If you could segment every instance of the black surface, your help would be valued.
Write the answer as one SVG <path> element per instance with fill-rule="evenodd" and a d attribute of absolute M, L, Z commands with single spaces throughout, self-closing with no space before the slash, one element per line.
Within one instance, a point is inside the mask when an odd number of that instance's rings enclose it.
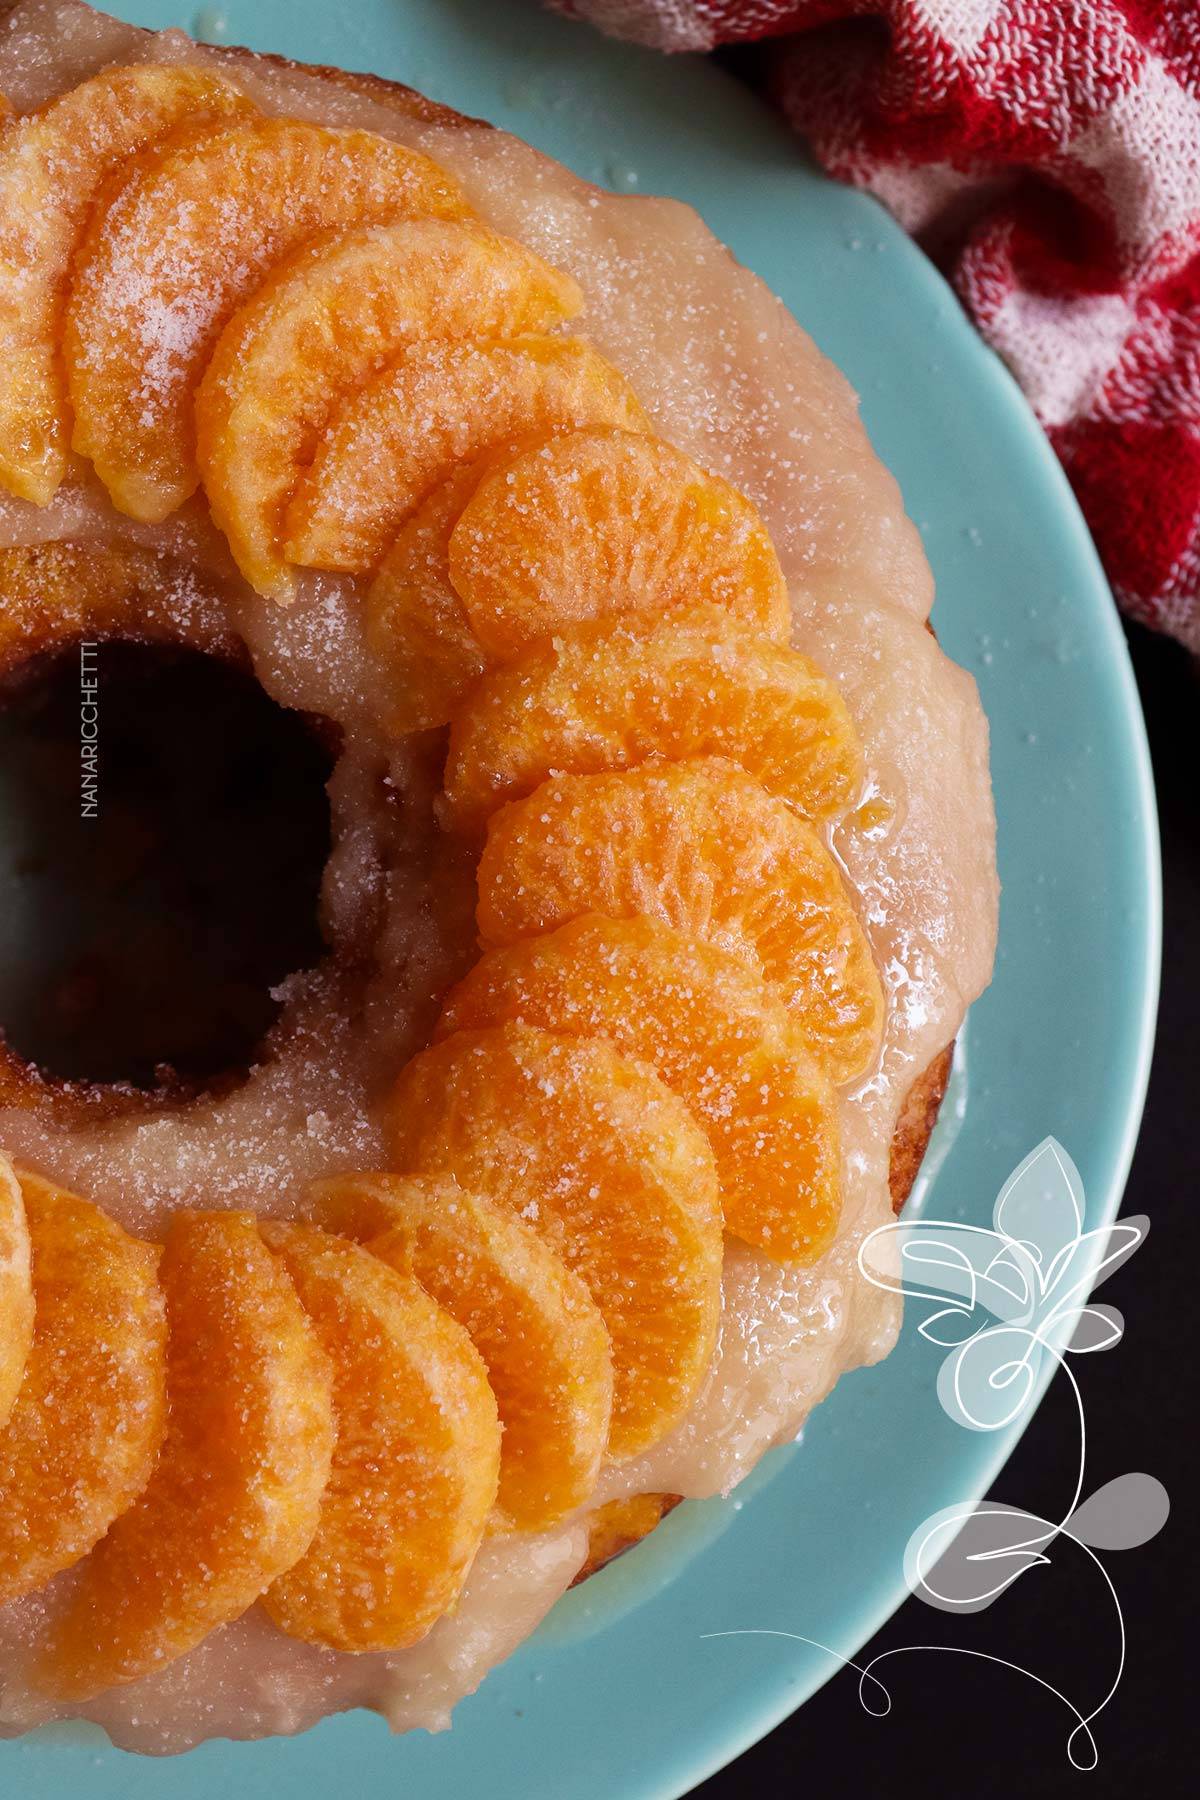
<path fill-rule="evenodd" d="M 314 963 L 323 951 L 316 906 L 329 845 L 328 756 L 300 716 L 274 704 L 250 674 L 194 652 L 129 642 L 95 645 L 88 667 L 99 686 L 99 786 L 94 817 L 85 817 L 80 794 L 80 650 L 21 673 L 0 695 L 0 784 L 7 823 L 0 873 L 6 904 L 39 927 L 19 955 L 0 964 L 0 1016 L 11 1048 L 46 1071 L 65 1078 L 153 1085 L 163 1064 L 199 1083 L 247 1065 L 280 1008 L 271 991 L 289 974 Z"/>
<path fill-rule="evenodd" d="M 885 1668 L 894 1708 L 886 1718 L 871 1717 L 859 1706 L 857 1677 L 843 1671 L 754 1750 L 696 1791 L 707 1800 L 799 1794 L 956 1796 L 964 1800 L 1042 1800 L 1042 1796 L 1172 1796 L 1193 1790 L 1196 1734 L 1195 1668 L 1197 1564 L 1193 1518 L 1198 1342 L 1191 1311 L 1197 1286 L 1200 1141 L 1200 667 L 1178 646 L 1131 626 L 1129 634 L 1155 765 L 1163 843 L 1165 918 L 1162 1000 L 1148 1101 L 1123 1211 L 1150 1215 L 1152 1232 L 1135 1257 L 1104 1285 L 1104 1299 L 1124 1313 L 1127 1334 L 1115 1350 L 1077 1363 L 1088 1425 L 1088 1492 L 1127 1470 L 1146 1470 L 1166 1484 L 1174 1507 L 1163 1534 L 1141 1549 L 1104 1556 L 1125 1617 L 1128 1663 L 1115 1697 L 1094 1723 L 1100 1763 L 1086 1775 L 1070 1767 L 1064 1746 L 1074 1722 L 1059 1700 L 1014 1673 L 962 1656 L 924 1651 L 890 1659 Z M 882 1650 L 926 1643 L 977 1649 L 1021 1665 L 1057 1687 L 1086 1712 L 1110 1686 L 1119 1644 L 1111 1598 L 1082 1553 L 1067 1547 L 980 1615 L 959 1619 L 910 1600 L 856 1660 L 863 1664 Z M 1002 1474 L 993 1497 L 1059 1518 L 1072 1495 L 1079 1447 L 1074 1409 L 1059 1377 Z"/>

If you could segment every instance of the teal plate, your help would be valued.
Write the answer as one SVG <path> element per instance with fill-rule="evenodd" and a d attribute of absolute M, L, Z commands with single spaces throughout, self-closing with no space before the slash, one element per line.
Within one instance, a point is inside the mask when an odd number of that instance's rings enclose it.
<path fill-rule="evenodd" d="M 545 15 L 534 0 L 238 0 L 197 11 L 166 0 L 123 0 L 123 16 L 402 79 L 461 110 L 499 122 L 603 185 L 680 196 L 777 292 L 858 387 L 874 445 L 898 477 L 938 578 L 937 631 L 949 654 L 976 674 L 991 723 L 1004 898 L 997 977 L 969 1020 L 969 1085 L 938 1129 L 934 1212 L 987 1224 L 1002 1180 L 1047 1133 L 1057 1136 L 1081 1168 L 1090 1227 L 1114 1216 L 1136 1136 L 1152 1037 L 1159 955 L 1159 885 L 1153 793 L 1141 718 L 1119 625 L 1087 532 L 1059 468 L 1013 382 L 968 327 L 950 290 L 879 207 L 812 172 L 785 131 L 740 86 L 697 59 L 661 60 Z M 968 1433 L 946 1418 L 933 1393 L 940 1352 L 919 1337 L 911 1317 L 897 1351 L 880 1367 L 850 1376 L 814 1417 L 801 1447 L 774 1454 L 734 1500 L 685 1506 L 634 1554 L 566 1599 L 531 1641 L 457 1710 L 452 1733 L 393 1739 L 373 1716 L 338 1717 L 296 1741 L 210 1745 L 166 1764 L 114 1752 L 98 1734 L 61 1731 L 0 1748 L 0 1792 L 30 1800 L 199 1800 L 263 1790 L 282 1800 L 342 1791 L 369 1800 L 406 1793 L 424 1800 L 672 1800 L 749 1746 L 838 1670 L 835 1656 L 783 1636 L 712 1637 L 720 1632 L 797 1633 L 851 1657 L 905 1597 L 901 1557 L 911 1530 L 940 1507 L 987 1491 L 1018 1435 Z"/>

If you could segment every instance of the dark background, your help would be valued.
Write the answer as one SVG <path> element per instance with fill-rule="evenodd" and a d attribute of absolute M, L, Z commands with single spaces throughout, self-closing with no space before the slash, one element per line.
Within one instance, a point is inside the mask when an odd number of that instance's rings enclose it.
<path fill-rule="evenodd" d="M 1127 632 L 1146 717 L 1158 791 L 1164 874 L 1163 976 L 1157 1039 L 1146 1110 L 1123 1210 L 1150 1215 L 1152 1230 L 1136 1256 L 1105 1284 L 1103 1298 L 1125 1315 L 1126 1336 L 1115 1350 L 1076 1365 L 1087 1414 L 1089 1492 L 1126 1470 L 1147 1470 L 1166 1485 L 1174 1507 L 1164 1532 L 1146 1547 L 1104 1557 L 1124 1612 L 1128 1662 L 1116 1696 L 1093 1724 L 1100 1764 L 1087 1774 L 1069 1766 L 1065 1742 L 1075 1722 L 1056 1697 L 1012 1672 L 962 1656 L 919 1652 L 890 1660 L 882 1671 L 892 1695 L 891 1715 L 875 1719 L 860 1708 L 856 1675 L 841 1672 L 772 1735 L 695 1792 L 710 1800 L 742 1795 L 919 1795 L 922 1800 L 1039 1800 L 1079 1793 L 1093 1800 L 1145 1795 L 1157 1800 L 1194 1790 L 1196 1775 L 1196 1602 L 1200 1594 L 1193 1530 L 1198 1339 L 1189 1313 L 1200 1261 L 1196 1215 L 1200 1202 L 1200 665 L 1179 646 L 1132 625 Z M 888 1648 L 924 1643 L 974 1648 L 1021 1665 L 1059 1688 L 1086 1714 L 1112 1683 L 1119 1641 L 1111 1599 L 1082 1551 L 1055 1553 L 1078 1561 L 1075 1570 L 1032 1570 L 983 1614 L 958 1618 L 910 1600 L 856 1659 L 861 1665 Z M 1074 1409 L 1062 1379 L 1054 1383 L 997 1483 L 993 1496 L 1057 1518 L 1072 1491 L 1079 1451 Z"/>

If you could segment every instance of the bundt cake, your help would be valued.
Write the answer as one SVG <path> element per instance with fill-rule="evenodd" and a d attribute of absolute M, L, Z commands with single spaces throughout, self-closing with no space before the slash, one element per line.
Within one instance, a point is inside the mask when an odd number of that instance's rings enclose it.
<path fill-rule="evenodd" d="M 144 1752 L 301 1730 L 332 1711 L 373 1706 L 397 1728 L 437 1725 L 578 1577 L 648 1531 L 678 1498 L 729 1491 L 851 1368 L 887 1353 L 898 1304 L 859 1274 L 858 1245 L 908 1192 L 938 1108 L 954 1034 L 990 974 L 997 905 L 986 733 L 974 686 L 926 630 L 932 581 L 894 482 L 870 451 L 850 390 L 774 298 L 678 203 L 605 195 L 519 142 L 383 81 L 133 30 L 73 0 L 20 0 L 2 18 L 0 160 L 0 676 L 86 642 L 179 646 L 251 671 L 273 702 L 313 720 L 333 749 L 332 846 L 320 900 L 326 955 L 283 983 L 277 1021 L 248 1064 L 205 1086 L 68 1079 L 4 1047 L 0 1088 L 0 1732 L 81 1716 Z"/>

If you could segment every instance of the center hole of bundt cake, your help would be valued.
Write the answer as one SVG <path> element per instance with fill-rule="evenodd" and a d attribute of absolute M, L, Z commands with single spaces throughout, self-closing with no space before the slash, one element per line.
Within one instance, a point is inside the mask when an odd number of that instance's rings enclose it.
<path fill-rule="evenodd" d="M 289 973 L 315 962 L 322 950 L 316 910 L 322 869 L 329 851 L 328 754 L 301 717 L 277 706 L 248 674 L 195 651 L 115 642 L 75 647 L 9 680 L 0 709 L 0 1016 L 10 1048 L 45 1073 L 68 1079 L 154 1086 L 166 1064 L 186 1081 L 204 1083 L 247 1066 L 280 1008 L 270 991 Z"/>

